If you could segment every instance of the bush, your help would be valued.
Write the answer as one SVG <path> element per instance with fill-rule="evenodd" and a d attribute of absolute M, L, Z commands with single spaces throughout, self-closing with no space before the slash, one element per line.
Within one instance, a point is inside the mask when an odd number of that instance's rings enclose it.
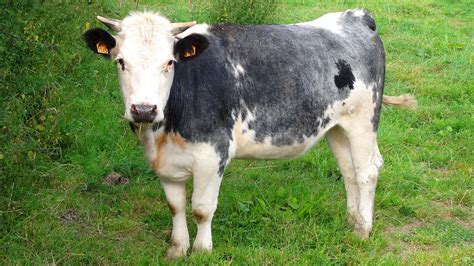
<path fill-rule="evenodd" d="M 240 1 L 230 0 L 214 0 L 207 2 L 208 6 L 203 8 L 204 2 L 198 3 L 198 7 L 206 9 L 207 16 L 208 16 L 207 20 L 211 23 L 217 23 L 248 24 L 260 24 L 271 23 L 276 20 L 276 11 L 278 0 L 244 0 Z"/>

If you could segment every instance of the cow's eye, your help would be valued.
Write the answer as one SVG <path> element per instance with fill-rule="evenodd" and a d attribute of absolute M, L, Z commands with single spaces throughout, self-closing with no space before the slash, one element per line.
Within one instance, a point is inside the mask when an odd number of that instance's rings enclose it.
<path fill-rule="evenodd" d="M 125 64 L 123 59 L 122 58 L 118 58 L 120 59 L 117 59 L 117 63 L 120 65 L 122 72 L 125 68 Z"/>

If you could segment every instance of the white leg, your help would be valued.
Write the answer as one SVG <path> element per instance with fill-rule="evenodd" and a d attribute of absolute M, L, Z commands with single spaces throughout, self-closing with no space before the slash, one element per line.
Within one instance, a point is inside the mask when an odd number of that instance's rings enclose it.
<path fill-rule="evenodd" d="M 359 216 L 358 210 L 359 204 L 359 188 L 356 179 L 355 171 L 353 165 L 350 150 L 350 145 L 348 141 L 342 128 L 336 126 L 326 133 L 327 140 L 330 147 L 336 159 L 341 173 L 344 179 L 347 200 L 348 222 L 352 225 L 354 225 Z"/>
<path fill-rule="evenodd" d="M 166 258 L 173 258 L 180 257 L 186 255 L 187 251 L 189 247 L 189 237 L 186 219 L 185 207 L 186 203 L 185 182 L 171 182 L 162 180 L 161 183 L 164 189 L 167 199 L 169 208 L 173 216 L 172 220 L 173 224 L 171 238 L 171 245 L 166 254 Z"/>
<path fill-rule="evenodd" d="M 214 164 L 210 165 L 208 162 L 204 165 L 198 165 L 195 169 L 193 177 L 193 183 L 194 181 L 193 189 L 192 202 L 193 214 L 197 224 L 197 233 L 196 238 L 193 244 L 193 251 L 208 251 L 212 250 L 212 232 L 211 225 L 213 216 L 217 206 L 219 190 L 222 179 L 222 177 L 218 172 L 218 164 Z"/>
<path fill-rule="evenodd" d="M 382 159 L 378 151 L 376 139 L 376 133 L 372 131 L 371 125 L 364 128 L 356 128 L 351 130 L 347 135 L 349 140 L 352 159 L 356 174 L 356 178 L 359 190 L 360 197 L 358 209 L 360 216 L 355 225 L 355 232 L 364 238 L 368 238 L 369 235 L 372 229 L 375 191 L 380 167 L 377 163 Z"/>

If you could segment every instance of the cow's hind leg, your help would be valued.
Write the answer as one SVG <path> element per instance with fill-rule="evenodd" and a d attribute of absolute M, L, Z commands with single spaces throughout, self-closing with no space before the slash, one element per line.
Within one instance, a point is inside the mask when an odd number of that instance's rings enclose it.
<path fill-rule="evenodd" d="M 368 122 L 360 121 L 356 124 L 352 124 L 350 128 L 345 128 L 345 132 L 350 145 L 351 156 L 354 169 L 355 170 L 356 180 L 359 192 L 359 203 L 358 208 L 359 216 L 355 223 L 354 232 L 367 239 L 372 229 L 375 191 L 380 168 L 382 167 L 383 161 L 377 147 L 376 134 L 373 130 L 372 124 L 366 120 Z"/>
<path fill-rule="evenodd" d="M 169 208 L 173 216 L 172 220 L 173 224 L 171 238 L 171 247 L 167 250 L 166 257 L 169 258 L 174 258 L 186 255 L 187 251 L 189 247 L 189 236 L 186 221 L 186 216 L 185 209 L 186 203 L 185 182 L 171 182 L 162 180 L 161 183 L 164 189 L 167 199 Z"/>
<path fill-rule="evenodd" d="M 336 159 L 341 173 L 343 177 L 346 191 L 347 205 L 348 217 L 348 221 L 351 225 L 355 225 L 356 222 L 359 217 L 359 187 L 357 183 L 355 171 L 353 166 L 349 142 L 342 128 L 336 126 L 330 130 L 326 133 L 326 137 L 329 145 Z"/>

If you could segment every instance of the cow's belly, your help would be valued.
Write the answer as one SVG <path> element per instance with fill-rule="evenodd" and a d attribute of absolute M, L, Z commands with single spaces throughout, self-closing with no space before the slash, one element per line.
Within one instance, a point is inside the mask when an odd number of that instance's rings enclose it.
<path fill-rule="evenodd" d="M 303 154 L 310 149 L 313 145 L 319 141 L 320 137 L 316 136 L 311 137 L 307 138 L 302 142 L 297 142 L 296 140 L 294 144 L 288 145 L 279 146 L 272 144 L 270 138 L 266 139 L 265 142 L 257 142 L 253 140 L 250 140 L 242 142 L 236 147 L 235 158 L 246 159 L 291 159 Z"/>
<path fill-rule="evenodd" d="M 322 128 L 318 128 L 316 135 L 304 136 L 302 140 L 295 137 L 295 139 L 292 144 L 287 145 L 275 144 L 272 140 L 271 136 L 266 137 L 263 141 L 257 141 L 255 137 L 255 132 L 246 128 L 242 129 L 242 127 L 246 127 L 239 120 L 234 127 L 234 140 L 235 149 L 234 158 L 243 159 L 289 159 L 297 157 L 305 153 L 321 139 L 327 131 L 329 129 L 334 126 L 334 123 L 329 123 Z"/>

